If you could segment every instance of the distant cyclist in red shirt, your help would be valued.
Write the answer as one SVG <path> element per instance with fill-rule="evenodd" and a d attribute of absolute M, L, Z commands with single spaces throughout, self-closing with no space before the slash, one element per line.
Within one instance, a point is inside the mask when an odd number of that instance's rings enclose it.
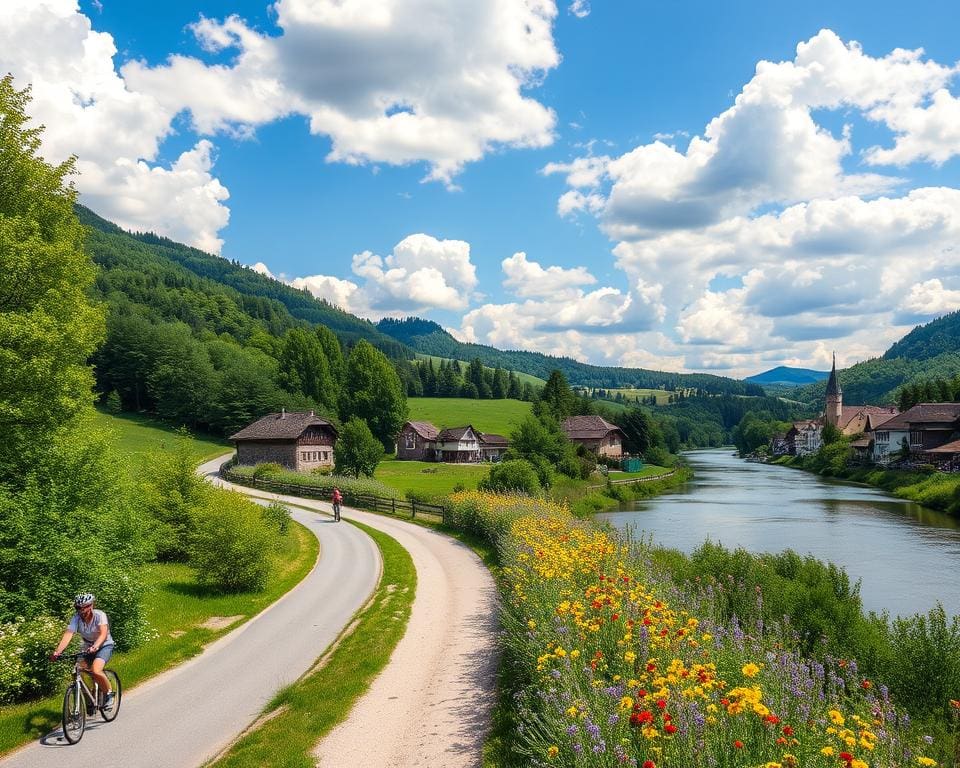
<path fill-rule="evenodd" d="M 334 487 L 332 494 L 332 503 L 334 514 L 334 522 L 340 522 L 340 515 L 342 500 L 342 495 L 338 487 Z"/>

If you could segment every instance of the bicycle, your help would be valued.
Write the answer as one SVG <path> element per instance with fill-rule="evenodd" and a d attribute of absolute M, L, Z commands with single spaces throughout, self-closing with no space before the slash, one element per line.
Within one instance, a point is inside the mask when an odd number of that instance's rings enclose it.
<path fill-rule="evenodd" d="M 86 726 L 86 718 L 98 710 L 105 721 L 112 722 L 117 716 L 120 707 L 122 691 L 120 678 L 114 670 L 105 667 L 103 673 L 109 678 L 114 694 L 114 701 L 110 708 L 104 707 L 105 693 L 99 690 L 98 683 L 94 679 L 92 692 L 83 679 L 83 669 L 80 664 L 80 659 L 90 655 L 82 652 L 70 654 L 65 657 L 74 660 L 73 681 L 70 682 L 64 694 L 62 714 L 62 729 L 65 740 L 70 744 L 77 744 L 82 737 Z"/>

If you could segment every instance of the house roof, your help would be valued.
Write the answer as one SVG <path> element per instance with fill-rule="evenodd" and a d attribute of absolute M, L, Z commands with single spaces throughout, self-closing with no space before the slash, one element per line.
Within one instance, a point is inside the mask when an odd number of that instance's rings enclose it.
<path fill-rule="evenodd" d="M 602 439 L 612 431 L 618 432 L 621 436 L 625 437 L 623 431 L 617 426 L 596 415 L 588 416 L 571 416 L 562 423 L 562 429 L 569 439 L 573 440 L 580 439 Z"/>
<path fill-rule="evenodd" d="M 928 449 L 924 453 L 960 453 L 960 439 L 957 439 L 940 446 Z"/>
<path fill-rule="evenodd" d="M 960 420 L 960 403 L 922 403 L 916 405 L 904 412 L 887 421 L 883 425 L 884 430 L 908 430 L 912 424 L 936 423 L 948 423 Z"/>
<path fill-rule="evenodd" d="M 418 433 L 424 439 L 432 441 L 437 439 L 439 433 L 437 429 L 432 423 L 424 421 L 408 421 L 405 426 L 405 428 L 408 426 Z"/>
<path fill-rule="evenodd" d="M 509 445 L 509 439 L 501 435 L 492 433 L 480 433 L 480 442 L 484 445 L 494 447 L 505 447 Z"/>
<path fill-rule="evenodd" d="M 308 412 L 290 412 L 272 413 L 263 417 L 230 436 L 229 440 L 271 440 L 298 439 L 309 426 L 323 426 L 329 428 L 336 435 L 338 430 L 327 420 L 316 416 L 312 410 Z"/>
<path fill-rule="evenodd" d="M 855 422 L 858 422 L 858 431 L 867 426 L 868 417 L 871 426 L 876 427 L 878 423 L 882 423 L 897 415 L 897 408 L 886 406 L 858 405 L 856 406 L 842 406 L 837 426 L 842 430 L 847 428 Z"/>
<path fill-rule="evenodd" d="M 441 441 L 453 441 L 462 439 L 468 431 L 472 431 L 477 434 L 470 424 L 460 427 L 446 428 L 439 433 L 438 438 Z"/>

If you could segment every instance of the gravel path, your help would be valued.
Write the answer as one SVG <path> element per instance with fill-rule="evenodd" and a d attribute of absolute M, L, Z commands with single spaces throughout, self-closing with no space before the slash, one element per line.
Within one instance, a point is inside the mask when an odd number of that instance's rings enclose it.
<path fill-rule="evenodd" d="M 345 720 L 317 745 L 316 758 L 321 768 L 456 768 L 482 765 L 482 746 L 490 727 L 491 711 L 495 699 L 497 600 L 495 585 L 486 567 L 469 548 L 450 538 L 426 528 L 400 520 L 344 508 L 344 519 L 354 519 L 390 534 L 410 553 L 417 571 L 417 591 L 407 631 L 396 648 L 390 662 Z M 329 510 L 327 503 L 233 487 L 260 498 L 278 498 L 310 509 Z"/>
<path fill-rule="evenodd" d="M 310 668 L 369 597 L 379 581 L 381 563 L 377 547 L 369 537 L 354 526 L 335 524 L 328 518 L 296 509 L 292 517 L 307 526 L 321 541 L 321 555 L 314 569 L 292 590 L 252 620 L 207 647 L 202 654 L 124 694 L 119 718 L 113 723 L 103 723 L 98 714 L 88 720 L 88 728 L 80 743 L 69 747 L 56 732 L 0 761 L 2 768 L 61 768 L 66 765 L 90 765 L 99 768 L 195 768 L 211 758 L 254 720 L 279 688 L 293 681 Z M 210 472 L 223 458 L 203 466 Z"/>

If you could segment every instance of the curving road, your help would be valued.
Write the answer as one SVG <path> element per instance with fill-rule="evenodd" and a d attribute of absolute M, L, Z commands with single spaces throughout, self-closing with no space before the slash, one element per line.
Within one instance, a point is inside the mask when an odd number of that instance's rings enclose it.
<path fill-rule="evenodd" d="M 2 768 L 60 768 L 68 764 L 86 764 L 104 768 L 175 767 L 196 768 L 217 753 L 258 716 L 277 690 L 301 676 L 327 648 L 372 593 L 379 580 L 381 565 L 379 551 L 373 541 L 355 526 L 335 524 L 313 512 L 294 510 L 292 517 L 309 528 L 320 540 L 321 556 L 312 571 L 289 593 L 244 625 L 211 644 L 202 654 L 130 691 L 123 698 L 122 709 L 116 721 L 105 725 L 98 716 L 89 719 L 87 730 L 80 744 L 68 746 L 56 732 L 0 761 Z M 198 471 L 215 479 L 216 470 L 227 456 L 205 463 Z"/>
<path fill-rule="evenodd" d="M 355 519 L 389 534 L 409 552 L 417 570 L 417 590 L 407 629 L 384 670 L 352 709 L 346 720 L 334 728 L 316 747 L 316 758 L 320 768 L 479 768 L 482 764 L 482 747 L 490 728 L 497 666 L 497 592 L 489 571 L 469 548 L 451 538 L 410 522 L 345 508 L 344 519 Z M 328 511 L 329 504 L 232 486 L 255 498 L 277 500 L 319 511 Z"/>

